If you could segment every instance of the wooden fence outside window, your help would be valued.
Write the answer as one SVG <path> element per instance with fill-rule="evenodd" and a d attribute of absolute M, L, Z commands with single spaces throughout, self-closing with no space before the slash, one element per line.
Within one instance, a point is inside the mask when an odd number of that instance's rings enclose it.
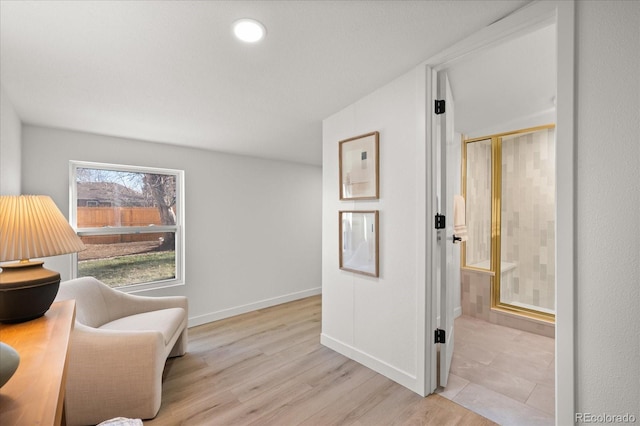
<path fill-rule="evenodd" d="M 137 227 L 155 225 L 162 225 L 158 208 L 154 207 L 77 207 L 77 224 L 79 228 L 123 227 Z M 126 234 L 91 236 L 83 236 L 82 239 L 85 244 L 108 244 L 147 241 L 158 241 L 165 233 L 140 233 L 138 234 Z"/>

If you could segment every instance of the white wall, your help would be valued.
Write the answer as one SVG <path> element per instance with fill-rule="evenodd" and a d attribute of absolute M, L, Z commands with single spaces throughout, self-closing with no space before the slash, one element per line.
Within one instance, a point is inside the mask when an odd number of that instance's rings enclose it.
<path fill-rule="evenodd" d="M 418 392 L 423 374 L 420 365 L 424 360 L 424 346 L 419 336 L 425 329 L 420 327 L 424 314 L 418 314 L 424 303 L 424 262 L 425 180 L 419 176 L 425 173 L 424 129 L 419 127 L 419 114 L 424 109 L 425 89 L 425 71 L 417 69 L 404 75 L 354 104 L 324 120 L 323 125 L 323 241 L 322 271 L 323 305 L 322 343 L 344 354 Z M 380 131 L 380 199 L 373 201 L 339 201 L 338 141 L 373 131 Z M 379 210 L 380 277 L 374 278 L 340 270 L 338 263 L 338 210 Z"/>
<path fill-rule="evenodd" d="M 575 222 L 575 283 L 558 282 L 558 286 L 574 284 L 575 331 L 574 353 L 576 412 L 613 415 L 629 413 L 640 419 L 640 254 L 640 80 L 640 2 L 578 1 L 576 5 Z M 416 303 L 406 299 L 417 287 L 415 276 L 416 256 L 409 246 L 417 240 L 406 234 L 403 225 L 415 223 L 416 216 L 401 218 L 404 213 L 415 212 L 416 198 L 402 191 L 408 187 L 414 189 L 419 182 L 411 177 L 420 173 L 406 159 L 417 154 L 409 138 L 397 138 L 395 132 L 413 132 L 416 126 L 415 111 L 410 106 L 411 78 L 404 76 L 326 120 L 324 124 L 323 285 L 323 341 L 391 376 L 400 369 L 407 377 L 417 371 L 410 365 L 415 362 L 415 322 L 420 323 L 424 320 L 415 314 Z M 339 271 L 337 264 L 337 209 L 354 207 L 354 203 L 339 203 L 337 191 L 337 140 L 377 129 L 381 131 L 382 199 L 377 203 L 358 203 L 357 208 L 377 206 L 381 211 L 381 249 L 382 275 L 380 279 L 365 279 Z M 401 150 L 406 156 L 404 161 L 396 156 Z M 389 257 L 400 252 L 403 259 Z M 393 225 L 394 233 L 387 233 Z"/>
<path fill-rule="evenodd" d="M 0 85 L 0 195 L 19 195 L 21 192 L 21 122 L 3 88 Z"/>
<path fill-rule="evenodd" d="M 577 93 L 576 116 L 576 250 L 577 258 L 576 277 L 576 382 L 577 412 L 620 414 L 631 412 L 640 422 L 640 197 L 640 6 L 640 2 L 578 1 L 576 5 L 576 84 Z"/>
<path fill-rule="evenodd" d="M 318 293 L 321 285 L 321 168 L 312 166 L 232 155 L 155 143 L 25 125 L 23 129 L 23 150 L 22 183 L 24 193 L 49 194 L 64 214 L 69 215 L 69 160 L 77 160 L 179 169 L 185 170 L 186 256 L 186 285 L 148 292 L 153 295 L 187 295 L 190 303 L 190 325 L 195 325 L 243 312 Z M 64 280 L 70 276 L 70 255 L 45 260 L 49 267 L 60 272 Z"/>

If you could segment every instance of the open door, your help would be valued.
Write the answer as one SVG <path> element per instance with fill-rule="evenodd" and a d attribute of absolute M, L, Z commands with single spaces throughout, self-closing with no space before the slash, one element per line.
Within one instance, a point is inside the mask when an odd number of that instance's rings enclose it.
<path fill-rule="evenodd" d="M 437 76 L 437 100 L 435 124 L 437 129 L 436 142 L 436 152 L 439 159 L 436 169 L 436 190 L 439 214 L 445 216 L 445 227 L 437 230 L 438 250 L 438 264 L 437 262 L 439 293 L 439 320 L 438 329 L 435 334 L 435 341 L 440 344 L 438 382 L 439 386 L 446 387 L 452 359 L 454 344 L 454 314 L 456 289 L 459 285 L 459 256 L 455 256 L 459 249 L 454 238 L 454 224 L 453 199 L 456 192 L 454 187 L 456 180 L 453 173 L 459 173 L 459 166 L 455 160 L 457 156 L 452 152 L 455 146 L 453 121 L 454 111 L 453 99 L 451 89 L 447 75 L 445 71 L 438 71 Z"/>

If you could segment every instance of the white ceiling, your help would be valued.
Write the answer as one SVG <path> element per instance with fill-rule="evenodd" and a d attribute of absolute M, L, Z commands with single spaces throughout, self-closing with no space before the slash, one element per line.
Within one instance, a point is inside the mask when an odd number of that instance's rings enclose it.
<path fill-rule="evenodd" d="M 321 165 L 321 121 L 458 41 L 523 6 L 529 0 L 497 1 L 61 1 L 0 1 L 0 75 L 2 88 L 24 123 L 41 125 L 311 164 Z M 267 27 L 267 37 L 256 45 L 243 44 L 232 37 L 231 22 L 244 17 L 256 18 Z"/>
<path fill-rule="evenodd" d="M 455 131 L 469 135 L 485 129 L 490 129 L 525 118 L 531 118 L 550 111 L 555 115 L 556 73 L 556 25 L 551 23 L 546 26 L 531 31 L 478 52 L 459 61 L 447 68 L 447 73 L 451 83 L 455 107 Z"/>

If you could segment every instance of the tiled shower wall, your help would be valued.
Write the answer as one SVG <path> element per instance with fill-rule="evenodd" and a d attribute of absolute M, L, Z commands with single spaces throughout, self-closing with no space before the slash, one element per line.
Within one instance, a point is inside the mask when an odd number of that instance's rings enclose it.
<path fill-rule="evenodd" d="M 491 247 L 491 192 L 492 188 L 491 167 L 492 156 L 491 139 L 468 144 L 466 154 L 467 158 L 466 199 L 466 220 L 468 235 L 468 240 L 466 244 L 466 262 L 468 266 L 490 261 Z"/>
<path fill-rule="evenodd" d="M 555 328 L 554 324 L 514 314 L 493 310 L 491 310 L 491 277 L 490 273 L 473 271 L 463 269 L 461 272 L 461 302 L 462 314 L 484 320 L 488 322 L 521 330 L 549 337 L 555 337 Z"/>
<path fill-rule="evenodd" d="M 554 129 L 547 129 L 536 132 L 502 139 L 502 200 L 501 261 L 517 264 L 513 271 L 509 286 L 501 285 L 502 289 L 501 301 L 518 302 L 555 311 L 555 142 Z"/>

